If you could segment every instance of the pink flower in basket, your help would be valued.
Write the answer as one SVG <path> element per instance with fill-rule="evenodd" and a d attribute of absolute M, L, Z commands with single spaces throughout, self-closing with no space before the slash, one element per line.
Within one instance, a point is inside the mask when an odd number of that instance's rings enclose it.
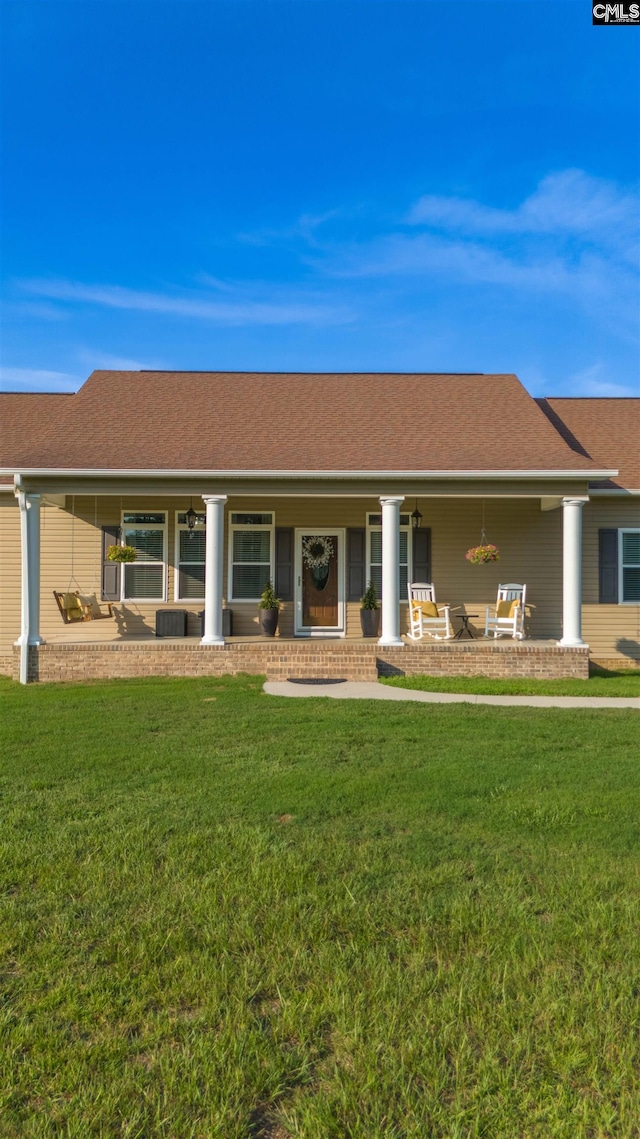
<path fill-rule="evenodd" d="M 500 556 L 499 550 L 495 545 L 489 544 L 485 544 L 476 547 L 470 548 L 465 555 L 466 560 L 473 564 L 483 564 L 498 561 Z"/>

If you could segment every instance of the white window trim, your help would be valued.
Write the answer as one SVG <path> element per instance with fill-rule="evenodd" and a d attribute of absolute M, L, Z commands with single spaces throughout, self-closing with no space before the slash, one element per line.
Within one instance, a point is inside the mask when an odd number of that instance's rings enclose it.
<path fill-rule="evenodd" d="M 367 588 L 371 578 L 371 536 L 373 532 L 382 532 L 382 525 L 377 525 L 369 524 L 369 515 L 381 512 L 375 511 L 367 511 L 365 515 L 366 537 L 366 577 L 365 588 Z M 407 551 L 407 580 L 411 583 L 411 577 L 413 561 L 413 532 L 410 520 L 408 525 L 400 525 L 399 530 L 408 534 Z M 400 604 L 408 604 L 408 597 L 400 596 Z M 399 511 L 402 515 L 407 511 Z"/>
<path fill-rule="evenodd" d="M 633 527 L 618 528 L 618 571 L 619 575 L 618 586 L 618 604 L 622 605 L 637 606 L 640 604 L 637 600 L 624 600 L 623 586 L 624 582 L 624 576 L 623 572 L 624 568 L 631 568 L 636 568 L 635 563 L 627 563 L 626 567 L 623 563 L 623 535 L 629 533 L 640 534 L 640 528 Z"/>
<path fill-rule="evenodd" d="M 162 598 L 146 598 L 128 597 L 125 592 L 126 572 L 126 563 L 122 565 L 121 582 L 121 602 L 134 602 L 139 605 L 155 605 L 166 602 L 168 598 L 167 582 L 168 576 L 168 511 L 148 511 L 128 509 L 121 512 L 121 531 L 124 545 L 126 528 L 162 530 L 163 534 L 163 563 L 139 561 L 140 565 L 162 565 L 163 572 L 162 577 Z M 165 519 L 165 523 L 125 523 L 125 514 L 137 514 L 163 513 Z"/>
<path fill-rule="evenodd" d="M 228 602 L 255 604 L 260 600 L 260 595 L 254 598 L 236 598 L 232 595 L 233 583 L 233 570 L 234 566 L 233 557 L 233 536 L 235 531 L 266 531 L 270 533 L 270 561 L 269 578 L 275 589 L 275 512 L 266 510 L 235 510 L 229 512 L 228 539 L 228 575 L 227 580 Z M 256 525 L 236 523 L 232 522 L 233 514 L 267 514 L 271 514 L 271 524 L 260 524 Z M 243 563 L 247 564 L 259 564 L 257 563 Z"/>
<path fill-rule="evenodd" d="M 205 602 L 204 592 L 202 597 L 184 598 L 179 595 L 180 564 L 186 564 L 180 562 L 180 532 L 189 530 L 187 523 L 179 523 L 178 519 L 180 514 L 186 514 L 186 510 L 175 511 L 174 558 L 174 600 L 186 602 L 187 604 Z M 196 524 L 196 529 L 206 532 L 206 526 L 203 522 L 202 526 Z M 197 512 L 206 518 L 204 511 Z M 191 563 L 194 564 L 206 564 L 204 563 Z"/>

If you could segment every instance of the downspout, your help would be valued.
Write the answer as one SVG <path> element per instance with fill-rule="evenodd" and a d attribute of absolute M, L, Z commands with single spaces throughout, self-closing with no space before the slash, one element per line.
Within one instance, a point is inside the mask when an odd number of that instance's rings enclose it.
<path fill-rule="evenodd" d="M 24 491 L 21 474 L 15 473 L 14 478 L 14 492 L 17 498 L 20 511 L 21 553 L 21 632 L 17 643 L 20 647 L 20 658 L 19 679 L 20 683 L 26 685 L 28 680 L 29 645 L 30 623 L 29 584 L 28 529 L 26 492 Z"/>

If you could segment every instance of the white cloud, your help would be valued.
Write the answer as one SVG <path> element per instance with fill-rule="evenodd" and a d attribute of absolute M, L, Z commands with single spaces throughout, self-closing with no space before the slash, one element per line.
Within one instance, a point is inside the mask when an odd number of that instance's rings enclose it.
<path fill-rule="evenodd" d="M 24 316 L 38 320 L 55 321 L 64 321 L 70 316 L 67 310 L 58 305 L 54 305 L 46 301 L 23 301 L 7 302 L 3 307 L 4 315 L 16 315 L 20 318 Z"/>
<path fill-rule="evenodd" d="M 335 276 L 355 277 L 422 274 L 434 272 L 468 281 L 547 288 L 565 287 L 570 277 L 568 267 L 559 257 L 520 262 L 489 246 L 427 234 L 412 236 L 401 234 L 391 234 L 360 245 L 353 245 L 343 248 L 335 259 L 329 261 L 329 268 Z"/>
<path fill-rule="evenodd" d="M 259 246 L 264 246 L 279 243 L 284 240 L 296 242 L 302 239 L 308 246 L 317 246 L 321 243 L 317 235 L 317 231 L 328 222 L 341 218 L 347 217 L 354 212 L 341 207 L 329 210 L 319 214 L 311 214 L 307 213 L 300 215 L 292 225 L 279 228 L 264 228 L 251 232 L 241 232 L 236 235 L 237 240 L 244 244 Z"/>
<path fill-rule="evenodd" d="M 99 350 L 95 351 L 87 348 L 80 348 L 77 352 L 77 359 L 92 370 L 116 370 L 131 371 L 161 369 L 168 367 L 165 362 L 158 360 L 141 360 L 107 353 Z"/>
<path fill-rule="evenodd" d="M 611 183 L 580 171 L 570 170 L 547 176 L 516 210 L 503 210 L 471 200 L 440 196 L 423 196 L 409 213 L 410 230 L 404 224 L 362 241 L 325 243 L 321 251 L 308 252 L 306 261 L 329 276 L 350 279 L 420 277 L 423 287 L 446 281 L 454 285 L 488 285 L 526 295 L 537 304 L 545 293 L 579 305 L 618 338 L 636 343 L 638 330 L 637 311 L 638 300 L 637 253 L 638 211 L 635 197 Z"/>
<path fill-rule="evenodd" d="M 38 391 L 61 392 L 75 392 L 86 377 L 58 371 L 18 367 L 1 367 L 0 372 L 0 391 Z"/>
<path fill-rule="evenodd" d="M 242 299 L 232 302 L 212 300 L 207 297 L 180 296 L 142 291 L 114 285 L 92 285 L 80 282 L 47 279 L 22 281 L 20 286 L 32 295 L 73 302 L 93 304 L 104 307 L 132 311 L 141 311 L 202 320 L 211 323 L 231 325 L 270 325 L 343 323 L 351 319 L 351 313 L 344 308 L 324 303 L 309 304 L 293 300 L 273 303 L 258 300 Z"/>
<path fill-rule="evenodd" d="M 563 257 L 560 251 L 551 249 L 537 254 L 505 252 L 491 245 L 428 234 L 412 236 L 395 233 L 364 243 L 341 248 L 316 265 L 336 277 L 352 278 L 429 275 L 469 284 L 490 284 L 537 291 L 579 295 L 584 299 L 620 295 L 623 299 L 616 315 L 623 317 L 626 309 L 634 310 L 635 281 L 631 272 L 623 266 L 615 265 L 601 253 L 585 251 L 575 257 Z M 622 287 L 622 278 L 626 279 L 626 289 Z"/>
<path fill-rule="evenodd" d="M 504 210 L 482 204 L 477 201 L 452 197 L 426 195 L 412 207 L 407 219 L 410 224 L 475 234 L 540 234 L 580 236 L 606 246 L 615 245 L 632 257 L 638 241 L 638 203 L 636 195 L 620 190 L 613 182 L 593 177 L 580 170 L 568 170 L 548 175 L 541 181 L 535 191 L 514 210 Z"/>
<path fill-rule="evenodd" d="M 638 397 L 640 393 L 640 385 L 636 385 L 635 389 L 630 385 L 620 383 L 611 377 L 609 370 L 603 362 L 597 362 L 589 367 L 571 375 L 568 380 L 565 394 L 580 397 Z"/>

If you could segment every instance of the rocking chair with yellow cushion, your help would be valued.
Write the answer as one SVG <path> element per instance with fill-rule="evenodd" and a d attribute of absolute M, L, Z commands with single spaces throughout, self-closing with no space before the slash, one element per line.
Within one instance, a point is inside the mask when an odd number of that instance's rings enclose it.
<path fill-rule="evenodd" d="M 417 582 L 408 584 L 409 616 L 409 638 L 416 640 L 421 639 L 425 633 L 436 639 L 450 639 L 453 635 L 450 617 L 450 606 L 446 605 L 438 607 L 435 602 L 435 589 L 433 583 L 421 583 Z"/>
<path fill-rule="evenodd" d="M 501 636 L 510 636 L 516 639 L 524 639 L 524 620 L 526 589 L 524 584 L 509 583 L 499 585 L 494 613 L 490 613 L 492 606 L 486 606 L 485 637 L 493 633 L 494 640 Z"/>

